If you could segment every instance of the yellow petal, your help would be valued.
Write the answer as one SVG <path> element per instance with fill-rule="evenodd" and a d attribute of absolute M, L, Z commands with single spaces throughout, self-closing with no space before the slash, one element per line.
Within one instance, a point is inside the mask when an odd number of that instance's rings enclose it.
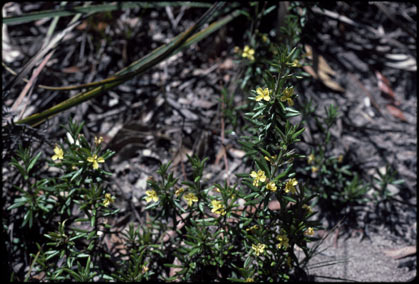
<path fill-rule="evenodd" d="M 289 98 L 287 101 L 289 106 L 293 106 L 294 104 L 293 100 Z"/>

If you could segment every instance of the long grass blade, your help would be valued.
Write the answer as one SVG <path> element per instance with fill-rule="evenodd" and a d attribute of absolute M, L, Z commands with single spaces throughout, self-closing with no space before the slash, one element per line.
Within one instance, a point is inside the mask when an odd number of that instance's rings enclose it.
<path fill-rule="evenodd" d="M 201 17 L 195 25 L 179 36 L 168 45 L 160 47 L 138 61 L 129 66 L 132 68 L 126 68 L 117 73 L 124 73 L 121 75 L 112 77 L 104 80 L 106 83 L 89 91 L 80 93 L 65 101 L 41 113 L 38 113 L 17 122 L 17 124 L 29 124 L 33 126 L 39 125 L 41 123 L 46 119 L 56 114 L 79 104 L 93 98 L 107 90 L 119 85 L 135 76 L 139 75 L 171 56 L 174 52 L 178 52 L 181 48 L 185 48 L 195 42 L 215 31 L 239 15 L 241 13 L 234 12 L 230 15 L 211 25 L 204 30 L 191 36 L 191 33 L 195 31 L 209 19 L 214 13 L 218 9 L 222 7 L 223 3 L 216 3 Z M 137 68 L 132 71 L 131 70 L 137 66 Z M 131 66 L 136 65 L 135 67 Z"/>
<path fill-rule="evenodd" d="M 20 72 L 7 84 L 3 90 L 7 90 L 11 89 L 14 85 L 24 77 L 25 77 L 28 72 L 44 58 L 46 54 L 50 53 L 54 49 L 55 49 L 62 40 L 67 33 L 81 23 L 79 21 L 75 21 L 65 29 L 52 38 L 48 43 L 44 44 L 42 48 L 25 64 Z"/>
<path fill-rule="evenodd" d="M 97 5 L 93 5 L 88 7 L 81 6 L 69 8 L 59 8 L 59 9 L 34 12 L 23 15 L 8 17 L 3 18 L 2 23 L 8 25 L 16 25 L 38 20 L 45 18 L 49 18 L 57 16 L 62 17 L 67 16 L 71 16 L 77 14 L 88 14 L 118 10 L 138 7 L 145 8 L 150 8 L 172 6 L 183 6 L 208 8 L 212 5 L 208 3 L 196 2 L 155 2 L 157 3 L 149 2 L 150 3 L 142 2 L 117 2 L 117 3 Z"/>
<path fill-rule="evenodd" d="M 149 53 L 149 54 L 138 60 L 134 62 L 128 66 L 115 73 L 115 76 L 110 77 L 103 80 L 89 83 L 75 85 L 58 87 L 54 86 L 38 85 L 38 87 L 45 89 L 59 91 L 65 91 L 89 88 L 104 85 L 104 84 L 123 79 L 123 77 L 116 75 L 125 75 L 131 72 L 136 72 L 145 64 L 151 61 L 162 52 L 171 47 L 163 45 Z M 196 42 L 207 36 L 236 17 L 240 14 L 240 10 L 237 10 L 230 14 L 232 15 L 226 17 L 219 21 L 214 23 L 206 29 L 194 35 L 186 41 L 186 44 L 182 45 L 176 50 L 172 53 L 175 53 Z M 13 70 L 4 63 L 1 63 L 7 71 L 14 75 L 16 74 Z M 181 38 L 185 36 L 184 34 L 180 34 L 173 39 L 172 42 L 178 42 Z M 135 76 L 137 74 L 133 73 L 131 75 Z M 27 79 L 22 79 L 26 82 L 27 82 Z"/>

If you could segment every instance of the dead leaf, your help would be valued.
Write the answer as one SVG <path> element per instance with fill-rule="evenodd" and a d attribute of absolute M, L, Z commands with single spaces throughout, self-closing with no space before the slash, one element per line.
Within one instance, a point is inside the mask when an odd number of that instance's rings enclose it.
<path fill-rule="evenodd" d="M 192 155 L 192 150 L 191 150 L 187 148 L 182 145 L 181 145 L 177 152 L 176 153 L 173 159 L 172 167 L 174 167 L 181 162 L 186 162 L 187 160 L 187 155 Z"/>
<path fill-rule="evenodd" d="M 241 159 L 242 158 L 245 156 L 246 152 L 242 150 L 233 148 L 229 148 L 228 150 L 229 154 L 233 156 L 235 158 Z"/>
<path fill-rule="evenodd" d="M 378 86 L 381 91 L 389 98 L 396 104 L 394 105 L 400 105 L 400 102 L 396 100 L 396 98 L 395 94 L 392 89 L 391 89 L 389 80 L 383 75 L 378 71 L 375 71 L 378 81 Z"/>
<path fill-rule="evenodd" d="M 62 69 L 63 73 L 75 73 L 80 72 L 80 68 L 76 66 L 69 66 L 71 67 L 67 67 Z"/>
<path fill-rule="evenodd" d="M 331 89 L 340 92 L 344 92 L 345 90 L 335 81 L 331 78 L 325 73 L 321 71 L 319 73 L 320 80 L 323 81 L 321 82 Z"/>
<path fill-rule="evenodd" d="M 416 254 L 416 246 L 408 246 L 399 249 L 395 249 L 383 250 L 383 253 L 388 256 L 393 258 L 394 259 L 399 259 L 412 255 Z"/>
<path fill-rule="evenodd" d="M 219 162 L 222 157 L 226 155 L 226 151 L 224 146 L 220 147 L 220 148 L 216 156 L 216 158 L 214 164 L 217 165 L 218 165 Z"/>
<path fill-rule="evenodd" d="M 231 58 L 227 58 L 227 59 L 223 61 L 224 62 L 220 64 L 218 68 L 224 70 L 228 70 L 233 68 L 234 67 L 234 63 L 232 59 Z"/>
<path fill-rule="evenodd" d="M 172 277 L 176 275 L 176 273 L 177 273 L 183 269 L 179 267 L 172 267 L 170 268 L 169 277 Z M 176 257 L 173 262 L 173 265 L 178 265 L 176 266 L 182 265 L 182 264 L 177 257 Z M 179 280 L 178 278 L 175 280 L 174 281 L 178 282 Z"/>
<path fill-rule="evenodd" d="M 386 105 L 387 109 L 392 116 L 406 122 L 407 121 L 402 111 L 396 107 L 390 104 L 388 104 Z"/>
<path fill-rule="evenodd" d="M 346 91 L 335 81 L 329 75 L 335 76 L 336 73 L 327 63 L 324 57 L 315 52 L 309 45 L 305 45 L 306 53 L 308 58 L 313 60 L 313 67 L 309 66 L 303 66 L 304 70 L 316 79 L 318 79 L 325 85 L 331 89 L 340 92 Z"/>
<path fill-rule="evenodd" d="M 77 30 L 81 30 L 81 31 L 86 29 L 88 25 L 87 21 L 85 19 L 81 24 L 76 27 Z"/>
<path fill-rule="evenodd" d="M 313 77 L 316 79 L 318 79 L 318 75 L 317 74 L 313 69 L 311 66 L 303 66 L 303 69 Z"/>

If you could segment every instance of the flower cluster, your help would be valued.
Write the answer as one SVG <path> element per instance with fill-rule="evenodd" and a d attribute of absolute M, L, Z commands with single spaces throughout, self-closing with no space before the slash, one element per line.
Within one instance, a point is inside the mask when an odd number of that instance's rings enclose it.
<path fill-rule="evenodd" d="M 287 64 L 288 66 L 298 68 L 302 66 L 298 59 L 293 60 L 295 61 L 289 62 Z"/>
<path fill-rule="evenodd" d="M 293 96 L 294 92 L 294 88 L 292 87 L 288 87 L 284 89 L 283 94 L 280 99 L 281 102 L 287 102 L 289 106 L 293 106 L 294 104 L 294 102 L 291 97 Z"/>
<path fill-rule="evenodd" d="M 265 160 L 266 160 L 272 164 L 273 165 L 277 157 L 277 155 L 272 156 L 272 158 L 271 160 L 268 156 L 264 156 Z"/>
<path fill-rule="evenodd" d="M 298 182 L 295 178 L 291 178 L 293 179 L 288 180 L 285 186 L 285 189 L 284 189 L 286 193 L 291 192 L 291 194 L 296 194 L 297 192 L 296 185 L 297 187 Z"/>
<path fill-rule="evenodd" d="M 175 196 L 178 197 L 179 197 L 180 194 L 184 192 L 184 188 L 182 187 L 178 188 L 175 190 Z"/>
<path fill-rule="evenodd" d="M 260 244 L 255 245 L 257 244 L 252 244 L 252 249 L 253 249 L 256 256 L 258 256 L 263 253 L 266 246 L 265 244 L 259 243 Z"/>
<path fill-rule="evenodd" d="M 271 181 L 272 182 L 269 182 L 266 186 L 267 189 L 273 192 L 275 192 L 277 189 L 277 187 L 275 183 Z"/>
<path fill-rule="evenodd" d="M 94 138 L 94 142 L 96 146 L 100 145 L 103 141 L 103 137 L 99 137 L 99 138 L 95 136 Z"/>
<path fill-rule="evenodd" d="M 92 165 L 92 166 L 94 170 L 98 169 L 99 168 L 99 164 L 97 163 L 104 163 L 104 158 L 102 157 L 98 157 L 95 153 L 94 155 L 87 158 L 87 161 L 93 164 Z"/>
<path fill-rule="evenodd" d="M 261 182 L 265 182 L 266 179 L 265 172 L 261 170 L 260 169 L 257 173 L 254 171 L 252 171 L 250 175 L 254 180 L 253 179 L 253 184 L 254 186 L 258 186 L 259 185 L 259 181 Z"/>
<path fill-rule="evenodd" d="M 314 154 L 310 154 L 307 158 L 307 163 L 310 164 L 314 161 L 315 157 Z"/>
<path fill-rule="evenodd" d="M 275 238 L 280 242 L 276 245 L 278 249 L 282 249 L 281 248 L 285 250 L 288 248 L 289 244 L 289 240 L 287 236 L 286 235 L 285 231 L 283 231 Z"/>
<path fill-rule="evenodd" d="M 52 157 L 51 159 L 54 161 L 58 159 L 58 160 L 62 160 L 64 157 L 64 153 L 62 149 L 62 148 L 57 145 L 56 145 L 54 149 L 54 153 L 55 153 Z"/>
<path fill-rule="evenodd" d="M 262 99 L 266 101 L 269 101 L 270 99 L 270 95 L 272 91 L 271 90 L 267 88 L 263 89 L 259 87 L 256 90 L 257 95 L 255 99 L 257 101 L 261 101 Z"/>
<path fill-rule="evenodd" d="M 104 198 L 103 204 L 106 208 L 107 207 L 112 203 L 113 203 L 115 199 L 116 198 L 109 193 L 106 193 L 105 196 L 105 200 Z"/>
<path fill-rule="evenodd" d="M 255 50 L 251 48 L 250 48 L 247 44 L 244 48 L 242 55 L 243 58 L 247 58 L 252 61 L 256 60 L 255 59 L 254 56 Z"/>
<path fill-rule="evenodd" d="M 303 233 L 306 235 L 311 235 L 309 236 L 314 235 L 314 229 L 311 227 L 307 228 L 307 230 Z"/>
<path fill-rule="evenodd" d="M 309 213 L 307 214 L 310 214 L 314 211 L 312 209 L 309 205 L 305 204 L 301 207 L 304 209 Z"/>
<path fill-rule="evenodd" d="M 188 193 L 183 196 L 183 197 L 186 202 L 187 202 L 188 206 L 190 206 L 194 203 L 192 202 L 198 202 L 198 198 L 195 194 L 191 193 Z"/>
<path fill-rule="evenodd" d="M 212 208 L 211 212 L 221 215 L 225 215 L 226 213 L 225 208 L 221 201 L 215 200 L 211 201 Z"/>
<path fill-rule="evenodd" d="M 148 196 L 145 197 L 146 202 L 151 202 L 151 201 L 155 202 L 159 201 L 159 198 L 156 191 L 154 190 L 148 190 L 144 193 Z"/>
<path fill-rule="evenodd" d="M 251 231 L 251 232 L 259 229 L 259 226 L 257 225 L 253 225 L 252 227 L 246 228 L 246 231 Z"/>

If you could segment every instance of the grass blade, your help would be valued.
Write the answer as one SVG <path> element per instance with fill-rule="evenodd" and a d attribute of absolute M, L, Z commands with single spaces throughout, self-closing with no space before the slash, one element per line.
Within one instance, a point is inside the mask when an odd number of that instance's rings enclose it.
<path fill-rule="evenodd" d="M 81 6 L 68 8 L 64 7 L 59 9 L 34 12 L 23 15 L 8 17 L 3 18 L 3 24 L 10 25 L 14 25 L 21 24 L 46 18 L 54 17 L 56 16 L 60 17 L 69 16 L 77 14 L 90 14 L 118 10 L 140 7 L 143 8 L 152 8 L 156 7 L 177 6 L 202 7 L 209 7 L 212 5 L 208 3 L 196 2 L 158 2 L 154 3 L 136 2 L 117 2 L 119 3 L 97 5 L 93 5 L 88 7 Z"/>
<path fill-rule="evenodd" d="M 138 61 L 133 63 L 128 67 L 118 72 L 119 76 L 114 76 L 101 81 L 102 85 L 86 92 L 82 92 L 67 100 L 41 113 L 35 114 L 17 122 L 17 124 L 29 124 L 33 126 L 39 125 L 41 123 L 46 119 L 56 114 L 95 97 L 103 92 L 121 84 L 126 81 L 134 77 L 143 73 L 180 50 L 194 43 L 220 28 L 220 27 L 224 25 L 240 14 L 239 12 L 234 12 L 230 15 L 211 25 L 202 31 L 190 36 L 192 32 L 193 32 L 205 23 L 213 14 L 216 10 L 222 7 L 223 3 L 217 2 L 198 21 L 195 25 L 177 37 L 170 44 L 158 48 Z"/>

